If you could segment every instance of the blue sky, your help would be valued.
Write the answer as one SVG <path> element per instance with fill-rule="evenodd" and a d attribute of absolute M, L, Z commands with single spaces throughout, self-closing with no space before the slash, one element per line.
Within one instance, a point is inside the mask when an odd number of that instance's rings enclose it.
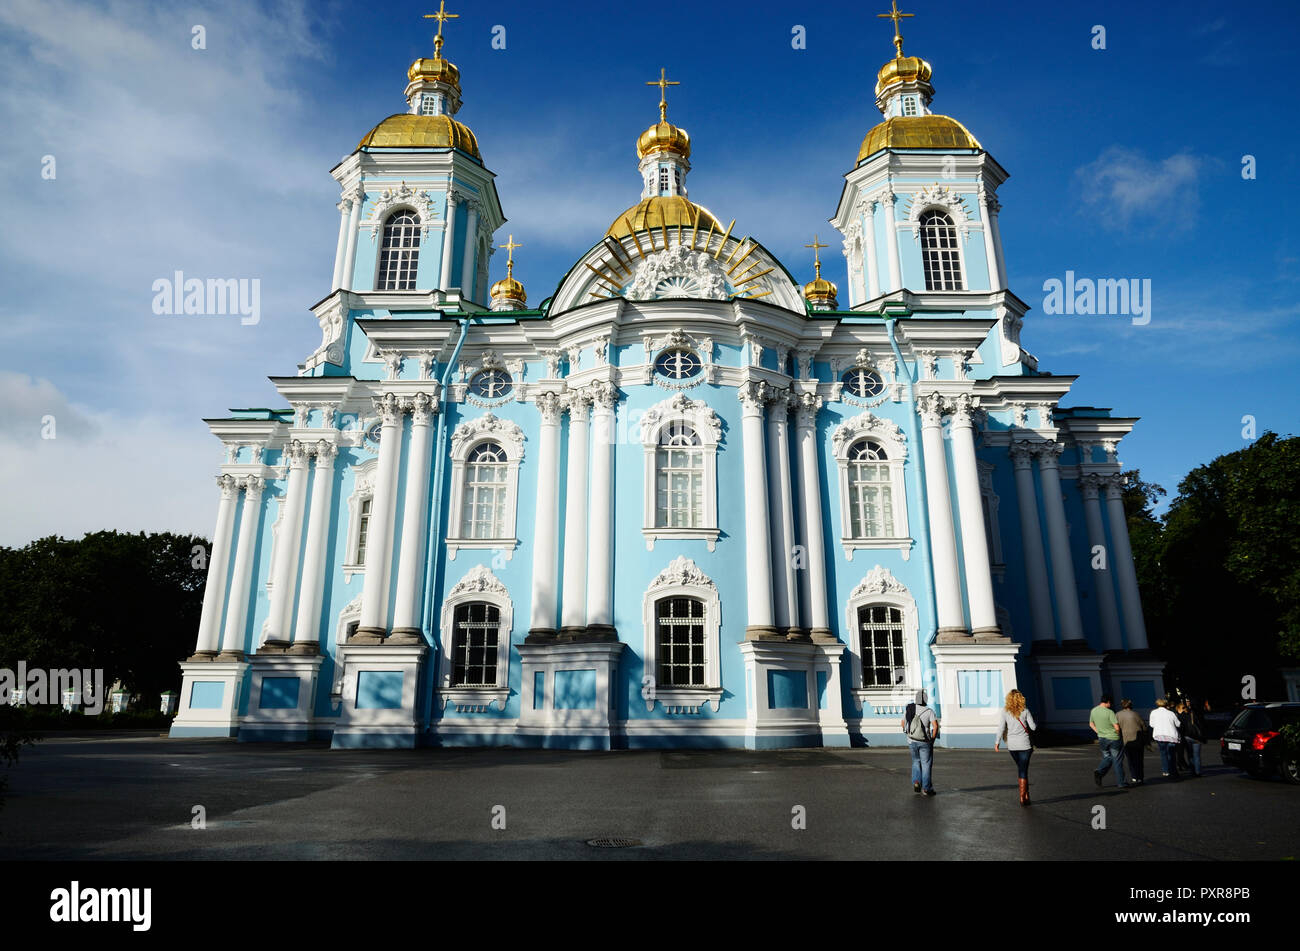
<path fill-rule="evenodd" d="M 320 341 L 309 306 L 327 293 L 338 223 L 337 187 L 327 172 L 379 119 L 402 110 L 406 65 L 431 51 L 430 4 L 80 3 L 63 0 L 8 0 L 0 9 L 0 280 L 0 545 L 103 528 L 211 532 L 221 451 L 201 421 L 234 406 L 279 405 L 266 376 L 288 374 Z M 1031 305 L 1022 341 L 1048 371 L 1081 375 L 1067 401 L 1143 418 L 1121 449 L 1121 461 L 1171 490 L 1190 468 L 1244 445 L 1242 416 L 1253 416 L 1257 431 L 1295 432 L 1300 325 L 1300 248 L 1289 200 L 1300 152 L 1293 98 L 1299 13 L 1290 3 L 1252 5 L 1248 17 L 1221 3 L 903 3 L 906 50 L 934 64 L 935 110 L 961 120 L 1012 176 L 999 192 L 1010 288 Z M 619 213 L 639 198 L 634 139 L 656 115 L 657 91 L 644 85 L 663 66 L 683 84 L 670 91 L 670 117 L 693 135 L 691 196 L 774 251 L 800 280 L 812 278 L 807 242 L 834 235 L 827 223 L 865 132 L 880 119 L 872 101 L 876 69 L 893 54 L 885 4 L 694 3 L 545 5 L 513 1 L 453 3 L 446 54 L 462 68 L 463 119 L 476 133 L 510 221 L 502 230 L 523 243 L 514 273 L 540 301 Z M 252 327 L 233 317 L 160 317 L 151 312 L 152 282 L 177 270 L 199 277 L 260 278 L 263 320 Z M 1081 277 L 1151 279 L 1152 321 L 1043 315 L 1043 282 L 1071 270 Z M 826 275 L 844 287 L 843 261 L 833 240 Z M 206 27 L 206 50 L 191 49 L 193 25 Z M 807 49 L 791 49 L 793 26 L 806 27 Z M 1243 155 L 1256 157 L 1257 179 L 1241 177 Z M 1092 49 L 1094 25 L 1106 28 L 1106 50 Z M 55 156 L 55 179 L 41 178 L 44 156 Z M 41 439 L 45 416 L 55 416 L 55 439 Z M 505 27 L 506 49 L 490 46 L 496 25 Z"/>

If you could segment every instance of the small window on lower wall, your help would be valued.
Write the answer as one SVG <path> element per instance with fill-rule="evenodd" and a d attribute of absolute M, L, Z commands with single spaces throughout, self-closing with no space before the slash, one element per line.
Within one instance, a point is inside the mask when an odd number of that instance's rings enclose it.
<path fill-rule="evenodd" d="M 513 604 L 505 586 L 485 564 L 477 564 L 447 593 L 441 608 L 441 645 L 438 676 L 438 700 L 444 710 L 453 703 L 455 712 L 483 713 L 495 702 L 504 711 L 510 690 L 508 680 L 513 622 Z"/>
<path fill-rule="evenodd" d="M 876 564 L 849 594 L 844 613 L 850 657 L 849 669 L 854 697 L 863 710 L 863 717 L 897 715 L 913 698 L 914 692 L 923 683 L 918 634 L 918 615 L 915 601 L 909 589 L 884 566 Z"/>
<path fill-rule="evenodd" d="M 467 602 L 457 606 L 454 612 L 451 686 L 495 686 L 497 679 L 500 615 L 499 608 L 487 602 Z"/>
<path fill-rule="evenodd" d="M 653 711 L 657 704 L 668 714 L 700 714 L 707 702 L 717 713 L 722 695 L 720 649 L 721 605 L 715 583 L 689 558 L 678 555 L 650 584 L 643 597 L 644 641 L 642 695 L 648 711 Z"/>

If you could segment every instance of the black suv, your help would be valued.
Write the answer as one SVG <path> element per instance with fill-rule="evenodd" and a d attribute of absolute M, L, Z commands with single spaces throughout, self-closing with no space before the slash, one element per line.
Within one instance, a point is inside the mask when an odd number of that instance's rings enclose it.
<path fill-rule="evenodd" d="M 1287 755 L 1280 732 L 1285 726 L 1300 724 L 1300 702 L 1248 703 L 1238 714 L 1220 740 L 1221 756 L 1224 764 L 1241 768 L 1252 776 L 1264 776 L 1276 771 L 1285 781 L 1300 785 L 1300 758 L 1294 750 Z"/>

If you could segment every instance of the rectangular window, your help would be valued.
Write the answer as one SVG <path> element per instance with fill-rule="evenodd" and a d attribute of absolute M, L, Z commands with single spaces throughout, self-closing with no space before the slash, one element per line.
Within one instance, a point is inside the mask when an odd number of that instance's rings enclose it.
<path fill-rule="evenodd" d="M 452 672 L 452 686 L 497 686 L 497 660 L 500 619 L 499 608 L 494 604 L 483 602 L 471 602 L 456 606 L 453 619 Z"/>
<path fill-rule="evenodd" d="M 665 167 L 661 167 L 659 171 L 659 190 L 662 195 L 666 195 L 669 191 L 669 170 Z"/>
<path fill-rule="evenodd" d="M 666 598 L 656 603 L 658 686 L 666 687 L 705 686 L 704 638 L 704 603 L 693 598 Z"/>
<path fill-rule="evenodd" d="M 865 605 L 858 610 L 861 641 L 862 687 L 889 687 L 905 682 L 906 670 L 903 642 L 902 613 L 899 608 L 886 605 Z"/>
<path fill-rule="evenodd" d="M 437 103 L 435 97 L 431 95 L 423 95 L 421 101 L 421 114 L 428 116 L 437 115 Z"/>
<path fill-rule="evenodd" d="M 903 98 L 903 116 L 914 116 L 918 114 L 917 103 L 915 97 L 909 96 Z"/>
<path fill-rule="evenodd" d="M 361 501 L 360 506 L 357 547 L 355 563 L 361 565 L 365 563 L 366 548 L 372 501 L 369 497 Z"/>

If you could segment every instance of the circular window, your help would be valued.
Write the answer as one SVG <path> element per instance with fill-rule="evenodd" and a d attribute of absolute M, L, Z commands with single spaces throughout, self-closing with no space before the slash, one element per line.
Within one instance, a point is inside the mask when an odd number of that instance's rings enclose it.
<path fill-rule="evenodd" d="M 663 352 L 657 359 L 655 363 L 655 371 L 662 376 L 675 380 L 683 380 L 692 377 L 698 373 L 702 366 L 700 358 L 690 350 L 680 349 Z"/>
<path fill-rule="evenodd" d="M 382 422 L 375 422 L 365 430 L 364 436 L 364 440 L 371 445 L 378 446 L 381 438 L 382 426 Z"/>
<path fill-rule="evenodd" d="M 879 395 L 884 389 L 884 384 L 879 375 L 872 371 L 861 368 L 854 368 L 846 372 L 842 377 L 842 382 L 845 389 L 850 395 L 859 398 L 870 398 Z"/>
<path fill-rule="evenodd" d="M 513 389 L 513 382 L 509 373 L 500 369 L 488 369 L 480 372 L 473 377 L 469 384 L 469 389 L 472 394 L 484 399 L 496 399 L 503 398 L 511 394 Z"/>

